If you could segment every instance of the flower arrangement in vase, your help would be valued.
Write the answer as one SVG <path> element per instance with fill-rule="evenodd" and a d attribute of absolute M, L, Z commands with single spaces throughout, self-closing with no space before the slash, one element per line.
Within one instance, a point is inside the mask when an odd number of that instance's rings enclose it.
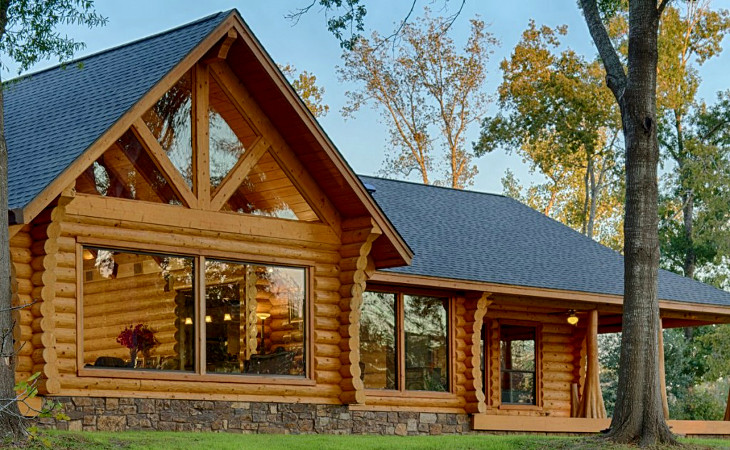
<path fill-rule="evenodd" d="M 116 340 L 116 341 L 130 350 L 130 367 L 136 367 L 137 353 L 141 352 L 145 358 L 149 358 L 149 354 L 153 348 L 160 343 L 155 336 L 155 332 L 147 325 L 141 323 L 136 325 L 130 325 L 121 331 Z"/>

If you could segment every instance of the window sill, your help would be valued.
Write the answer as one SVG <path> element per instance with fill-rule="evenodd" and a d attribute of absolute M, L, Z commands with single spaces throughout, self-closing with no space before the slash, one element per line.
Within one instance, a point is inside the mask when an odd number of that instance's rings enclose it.
<path fill-rule="evenodd" d="M 414 398 L 452 398 L 455 394 L 449 392 L 427 391 L 405 391 L 397 390 L 375 389 L 365 389 L 366 396 L 381 397 L 391 397 Z"/>
<path fill-rule="evenodd" d="M 500 404 L 497 408 L 500 410 L 520 410 L 541 411 L 543 408 L 540 406 L 534 405 L 520 404 Z"/>
<path fill-rule="evenodd" d="M 278 375 L 243 374 L 224 374 L 212 373 L 200 374 L 189 372 L 183 372 L 179 373 L 168 371 L 129 369 L 89 368 L 78 369 L 78 377 L 97 377 L 112 378 L 135 379 L 196 382 L 215 382 L 241 384 L 271 384 L 278 385 L 311 386 L 317 385 L 314 379 L 296 376 Z"/>

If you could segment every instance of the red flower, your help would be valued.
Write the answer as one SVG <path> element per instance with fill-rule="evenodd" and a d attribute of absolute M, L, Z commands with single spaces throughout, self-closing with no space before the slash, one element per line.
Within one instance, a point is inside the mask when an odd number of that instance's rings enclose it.
<path fill-rule="evenodd" d="M 148 326 L 142 323 L 135 325 L 131 325 L 122 330 L 118 336 L 116 341 L 127 348 L 139 351 L 143 353 L 148 352 L 160 343 L 154 336 L 155 331 Z"/>

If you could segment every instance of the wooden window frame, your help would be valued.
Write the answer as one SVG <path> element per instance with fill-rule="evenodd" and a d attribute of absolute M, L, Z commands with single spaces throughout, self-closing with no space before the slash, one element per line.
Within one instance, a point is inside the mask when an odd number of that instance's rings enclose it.
<path fill-rule="evenodd" d="M 543 411 L 543 390 L 541 389 L 543 368 L 542 361 L 542 323 L 538 322 L 503 319 L 491 319 L 485 318 L 483 328 L 484 350 L 483 356 L 484 366 L 483 376 L 484 380 L 483 386 L 488 408 L 496 408 L 500 410 L 516 410 Z M 535 404 L 502 403 L 501 394 L 501 350 L 500 346 L 501 340 L 501 329 L 503 325 L 529 327 L 535 329 Z M 499 388 L 499 398 L 494 398 L 491 393 L 495 383 Z M 494 326 L 497 326 L 496 348 L 493 341 L 495 338 L 491 332 Z M 492 365 L 495 360 L 498 365 L 498 370 L 494 371 Z"/>
<path fill-rule="evenodd" d="M 396 363 L 396 389 L 378 388 L 365 388 L 366 395 L 385 397 L 438 398 L 453 396 L 455 383 L 454 376 L 453 351 L 454 325 L 454 298 L 453 294 L 440 291 L 414 288 L 396 288 L 384 286 L 369 286 L 365 292 L 385 293 L 395 295 Z M 406 375 L 405 368 L 406 363 L 405 354 L 405 330 L 404 299 L 405 295 L 415 295 L 447 299 L 447 316 L 446 320 L 447 330 L 446 336 L 447 352 L 447 391 L 409 390 L 405 388 Z"/>
<path fill-rule="evenodd" d="M 125 246 L 103 239 L 78 237 L 76 245 L 76 258 L 77 274 L 76 297 L 77 317 L 76 322 L 77 338 L 76 343 L 77 377 L 101 377 L 110 378 L 233 383 L 238 384 L 266 384 L 304 386 L 313 386 L 317 384 L 314 378 L 313 357 L 313 274 L 314 263 L 310 261 L 295 260 L 285 263 L 279 261 L 272 263 L 264 258 L 251 258 L 241 259 L 241 255 L 223 252 L 202 252 L 198 250 L 182 249 L 161 245 L 139 245 L 135 247 Z M 83 249 L 88 246 L 134 253 L 155 253 L 175 257 L 192 258 L 194 262 L 194 278 L 193 283 L 196 324 L 195 351 L 195 368 L 193 372 L 157 371 L 134 371 L 110 368 L 86 368 L 84 360 L 84 346 L 83 319 L 84 315 L 83 286 L 84 281 L 83 260 Z M 305 362 L 304 375 L 220 374 L 206 373 L 204 364 L 205 356 L 205 259 L 219 259 L 244 264 L 257 264 L 304 269 L 304 314 L 304 339 L 303 346 Z"/>

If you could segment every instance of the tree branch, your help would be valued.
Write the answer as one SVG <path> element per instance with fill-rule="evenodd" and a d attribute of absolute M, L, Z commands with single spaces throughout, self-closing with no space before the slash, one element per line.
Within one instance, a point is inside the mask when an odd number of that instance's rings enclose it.
<path fill-rule="evenodd" d="M 658 14 L 660 17 L 667 4 L 671 2 L 671 0 L 662 0 L 660 4 L 657 9 Z"/>
<path fill-rule="evenodd" d="M 592 38 L 598 50 L 607 74 L 606 79 L 607 86 L 609 87 L 620 105 L 622 105 L 622 100 L 627 81 L 627 76 L 620 59 L 612 43 L 605 27 L 602 21 L 597 5 L 596 0 L 580 0 L 581 7 Z"/>

